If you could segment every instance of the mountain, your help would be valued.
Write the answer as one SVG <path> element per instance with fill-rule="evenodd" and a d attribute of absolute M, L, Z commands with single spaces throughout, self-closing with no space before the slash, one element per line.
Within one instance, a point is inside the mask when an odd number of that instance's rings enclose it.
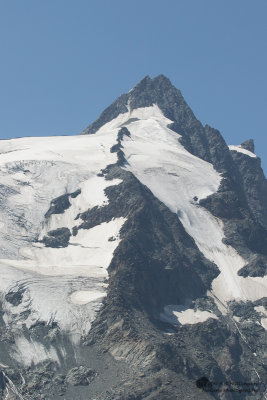
<path fill-rule="evenodd" d="M 165 76 L 161 75 L 153 79 L 147 76 L 127 93 L 122 95 L 110 106 L 80 135 L 69 137 L 24 138 L 0 141 L 1 244 L 0 255 L 1 278 L 0 351 L 0 385 L 4 399 L 93 399 L 97 400 L 252 399 L 267 399 L 266 383 L 267 353 L 267 183 L 251 139 L 238 146 L 227 146 L 219 131 L 198 121 L 180 93 Z"/>

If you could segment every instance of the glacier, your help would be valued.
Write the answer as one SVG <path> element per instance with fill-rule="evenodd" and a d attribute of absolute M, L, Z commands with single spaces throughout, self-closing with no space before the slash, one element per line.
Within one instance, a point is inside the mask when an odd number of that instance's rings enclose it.
<path fill-rule="evenodd" d="M 1 205 L 0 260 L 1 276 L 0 287 L 5 323 L 14 331 L 15 339 L 13 356 L 22 363 L 23 358 L 20 354 L 29 353 L 31 348 L 34 356 L 29 360 L 24 357 L 24 364 L 41 362 L 45 359 L 57 359 L 53 347 L 50 352 L 45 351 L 42 345 L 17 336 L 17 330 L 25 323 L 28 329 L 39 321 L 44 321 L 49 324 L 57 323 L 60 328 L 69 333 L 75 343 L 88 332 L 98 310 L 106 293 L 107 270 L 114 251 L 120 242 L 119 231 L 124 222 L 124 218 L 114 219 L 108 223 L 104 223 L 89 230 L 79 230 L 76 236 L 72 236 L 69 246 L 64 248 L 49 248 L 40 241 L 49 231 L 64 227 L 71 229 L 80 222 L 76 215 L 95 206 L 99 207 L 108 202 L 104 191 L 107 186 L 120 184 L 120 180 L 108 181 L 98 174 L 107 164 L 116 162 L 116 155 L 109 152 L 116 139 L 116 132 L 109 131 L 95 136 L 25 138 L 0 141 L 0 179 Z M 51 200 L 65 193 L 72 193 L 78 189 L 80 193 L 76 198 L 70 198 L 70 207 L 61 214 L 52 214 L 46 219 L 45 215 L 50 206 Z M 22 300 L 19 305 L 13 304 L 6 300 L 6 294 L 16 292 L 22 293 Z M 26 321 L 20 316 L 29 309 L 30 313 Z M 115 239 L 109 241 L 110 236 Z"/>

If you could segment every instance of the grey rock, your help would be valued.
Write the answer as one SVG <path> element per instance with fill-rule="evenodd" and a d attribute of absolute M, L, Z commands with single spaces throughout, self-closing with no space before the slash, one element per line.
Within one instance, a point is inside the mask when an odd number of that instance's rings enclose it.
<path fill-rule="evenodd" d="M 67 193 L 52 200 L 50 206 L 49 210 L 46 212 L 45 217 L 45 218 L 49 218 L 52 214 L 63 214 L 65 210 L 67 210 L 71 205 L 70 200 L 69 202 L 69 197 L 74 198 L 76 198 L 81 192 L 81 190 L 79 189 L 74 192 L 69 194 L 70 193 Z"/>
<path fill-rule="evenodd" d="M 17 306 L 21 303 L 23 295 L 21 291 L 16 292 L 12 292 L 12 291 L 8 293 L 5 296 L 6 301 L 7 301 L 13 305 L 13 306 Z"/>
<path fill-rule="evenodd" d="M 248 205 L 253 215 L 257 222 L 267 229 L 267 210 L 266 206 L 267 202 L 267 182 L 261 167 L 260 159 L 251 157 L 246 155 L 239 152 L 231 151 L 231 154 L 237 169 L 239 170 L 241 184 L 243 188 L 245 197 Z"/>
<path fill-rule="evenodd" d="M 65 227 L 63 227 L 48 232 L 48 236 L 44 236 L 42 240 L 40 241 L 44 243 L 46 247 L 58 248 L 59 247 L 67 247 L 70 239 L 71 233 L 69 229 Z"/>
<path fill-rule="evenodd" d="M 243 268 L 238 271 L 238 275 L 245 277 L 251 276 L 252 277 L 264 277 L 267 273 L 267 257 L 262 255 L 256 254 L 251 261 L 246 264 Z"/>
<path fill-rule="evenodd" d="M 96 373 L 93 369 L 85 367 L 86 366 L 81 366 L 73 368 L 67 373 L 66 378 L 66 383 L 67 383 L 73 386 L 84 385 L 89 385 L 95 377 Z"/>
<path fill-rule="evenodd" d="M 247 150 L 252 152 L 253 153 L 255 152 L 255 148 L 254 141 L 253 139 L 249 139 L 247 140 L 242 143 L 241 142 L 241 147 Z"/>

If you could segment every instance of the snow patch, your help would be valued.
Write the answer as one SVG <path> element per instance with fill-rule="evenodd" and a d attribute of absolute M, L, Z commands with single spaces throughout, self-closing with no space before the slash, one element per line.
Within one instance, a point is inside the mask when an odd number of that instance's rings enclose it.
<path fill-rule="evenodd" d="M 195 310 L 182 306 L 176 305 L 168 305 L 164 307 L 164 312 L 160 316 L 161 320 L 175 325 L 194 324 L 206 321 L 208 318 L 219 319 L 216 315 L 212 313 L 207 311 Z"/>
<path fill-rule="evenodd" d="M 261 314 L 262 317 L 260 322 L 262 326 L 266 331 L 267 329 L 267 309 L 266 311 L 265 307 L 261 306 L 257 306 L 253 308 L 256 309 L 254 310 Z"/>
<path fill-rule="evenodd" d="M 267 330 L 267 318 L 262 318 L 261 320 L 261 324 L 264 329 Z"/>
<path fill-rule="evenodd" d="M 255 154 L 248 150 L 243 148 L 239 145 L 240 146 L 231 145 L 229 146 L 228 146 L 230 150 L 239 152 L 244 154 L 253 158 L 257 158 L 257 156 Z"/>
<path fill-rule="evenodd" d="M 87 304 L 105 296 L 106 296 L 106 293 L 104 292 L 90 291 L 77 291 L 73 293 L 72 293 L 70 297 L 70 300 L 75 304 Z"/>
<path fill-rule="evenodd" d="M 266 311 L 265 307 L 261 306 L 256 306 L 254 307 L 255 311 L 256 311 L 262 314 L 267 316 L 267 309 Z"/>

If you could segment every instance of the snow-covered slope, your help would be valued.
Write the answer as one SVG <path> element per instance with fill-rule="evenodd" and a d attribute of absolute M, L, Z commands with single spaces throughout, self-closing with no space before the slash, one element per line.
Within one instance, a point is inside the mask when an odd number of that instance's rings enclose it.
<path fill-rule="evenodd" d="M 39 242 L 48 232 L 61 228 L 72 229 L 79 224 L 78 214 L 90 208 L 107 204 L 107 199 L 104 191 L 106 187 L 120 183 L 118 179 L 109 181 L 98 175 L 107 165 L 116 162 L 116 154 L 109 151 L 115 143 L 119 129 L 125 125 L 132 135 L 123 139 L 123 150 L 128 164 L 125 168 L 132 173 L 151 190 L 154 195 L 176 214 L 205 257 L 214 262 L 220 268 L 220 275 L 213 281 L 211 292 L 223 314 L 227 311 L 227 303 L 231 300 L 255 300 L 265 296 L 267 288 L 267 278 L 238 277 L 237 273 L 246 263 L 233 248 L 224 244 L 222 240 L 224 236 L 222 222 L 198 205 L 198 201 L 217 191 L 221 180 L 220 174 L 214 170 L 212 165 L 186 151 L 179 141 L 179 135 L 168 128 L 171 121 L 164 117 L 158 106 L 135 109 L 123 114 L 101 127 L 95 135 L 70 137 L 24 138 L 1 142 L 1 189 L 3 196 L 1 212 L 1 262 L 3 274 L 1 289 L 3 294 L 14 291 L 15 287 L 23 289 L 23 302 L 15 307 L 4 301 L 6 309 L 5 319 L 7 323 L 14 324 L 14 315 L 27 309 L 30 301 L 32 312 L 25 323 L 29 327 L 38 320 L 59 323 L 62 328 L 79 335 L 87 332 L 105 293 L 106 270 L 119 243 L 119 231 L 125 221 L 122 217 L 87 230 L 79 230 L 77 236 L 71 236 L 68 246 L 63 248 L 50 248 Z M 215 316 L 198 310 L 196 315 L 190 308 L 186 310 L 183 305 L 166 305 L 165 320 L 173 307 L 173 318 L 182 323 L 194 323 Z M 70 200 L 71 206 L 60 214 L 52 214 L 45 218 L 51 200 L 65 193 L 72 193 L 78 189 L 82 190 L 80 194 Z M 117 240 L 108 241 L 111 236 Z"/>
<path fill-rule="evenodd" d="M 116 142 L 116 133 L 109 130 L 102 134 L 91 136 L 29 138 L 0 141 L 0 174 L 1 210 L 0 255 L 1 274 L 0 289 L 4 312 L 4 321 L 15 331 L 25 323 L 28 328 L 40 320 L 50 324 L 56 322 L 62 330 L 69 331 L 75 340 L 88 331 L 106 293 L 107 268 L 112 258 L 112 254 L 119 243 L 119 231 L 124 222 L 122 218 L 113 220 L 108 223 L 104 223 L 89 230 L 79 230 L 76 236 L 71 236 L 68 247 L 50 248 L 39 242 L 48 232 L 60 228 L 67 228 L 71 231 L 80 222 L 76 215 L 95 206 L 100 206 L 108 202 L 104 190 L 107 186 L 120 184 L 120 180 L 107 181 L 98 173 L 110 163 L 116 162 L 116 154 L 110 153 L 110 147 Z M 51 201 L 61 195 L 72 193 L 80 189 L 77 196 L 69 197 L 70 205 L 64 212 L 45 216 Z M 29 342 L 26 338 L 15 341 L 14 355 L 18 359 L 23 347 L 28 354 L 30 347 L 35 355 L 33 361 L 37 360 L 38 353 L 43 360 L 46 352 L 41 349 L 42 345 Z M 6 300 L 5 295 L 21 292 L 22 300 L 18 305 Z M 23 311 L 31 311 L 25 321 Z M 110 236 L 115 240 L 109 241 Z"/>
<path fill-rule="evenodd" d="M 231 300 L 256 300 L 265 296 L 267 292 L 267 277 L 257 278 L 237 276 L 237 272 L 247 263 L 231 246 L 225 245 L 222 241 L 224 237 L 222 221 L 212 216 L 209 212 L 198 205 L 198 200 L 202 199 L 213 193 L 218 189 L 220 182 L 220 175 L 214 169 L 212 165 L 194 156 L 184 149 L 178 139 L 178 135 L 167 127 L 172 121 L 165 118 L 159 108 L 155 106 L 135 110 L 129 113 L 128 118 L 135 118 L 139 119 L 126 125 L 131 134 L 129 138 L 125 137 L 123 143 L 123 150 L 128 164 L 127 169 L 135 174 L 137 178 L 151 190 L 155 196 L 169 207 L 172 212 L 177 213 L 187 232 L 192 236 L 201 252 L 218 266 L 221 272 L 219 276 L 212 282 L 212 292 L 221 311 L 225 313 L 227 309 L 227 303 Z M 181 320 L 186 320 L 184 310 L 181 315 Z M 192 323 L 198 319 L 191 318 Z M 192 315 L 192 309 L 187 312 Z"/>

